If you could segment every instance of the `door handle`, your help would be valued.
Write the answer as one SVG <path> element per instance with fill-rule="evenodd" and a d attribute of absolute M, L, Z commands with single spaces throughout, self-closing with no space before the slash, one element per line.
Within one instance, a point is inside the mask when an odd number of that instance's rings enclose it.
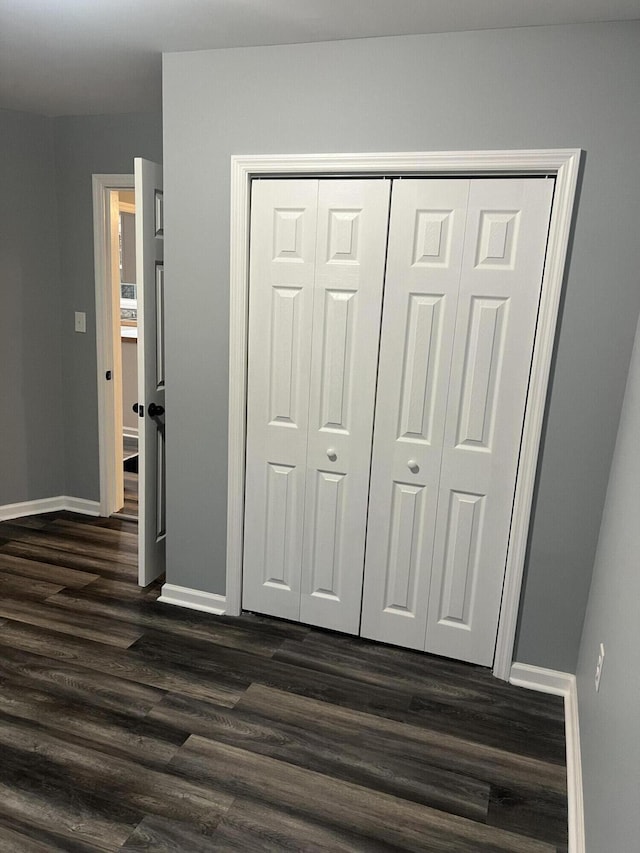
<path fill-rule="evenodd" d="M 132 409 L 134 413 L 138 414 L 140 418 L 144 417 L 144 405 L 142 405 L 137 402 L 132 405 Z"/>
<path fill-rule="evenodd" d="M 416 460 L 411 459 L 407 462 L 407 466 L 412 473 L 418 473 L 420 469 L 419 465 Z"/>
<path fill-rule="evenodd" d="M 329 448 L 326 452 L 326 454 L 330 461 L 336 462 L 337 458 L 337 453 L 335 449 L 331 448 Z"/>
<path fill-rule="evenodd" d="M 155 404 L 153 402 L 148 405 L 147 410 L 148 415 L 153 418 L 163 415 L 165 411 L 164 406 Z"/>

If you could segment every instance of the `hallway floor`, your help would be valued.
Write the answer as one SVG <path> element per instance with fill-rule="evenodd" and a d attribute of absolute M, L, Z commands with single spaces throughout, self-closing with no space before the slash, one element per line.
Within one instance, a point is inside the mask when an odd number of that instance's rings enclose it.
<path fill-rule="evenodd" d="M 250 851 L 447 851 L 453 853 L 552 853 L 568 850 L 563 700 L 498 682 L 485 669 L 259 616 L 219 617 L 157 603 L 158 585 L 142 591 L 136 584 L 137 524 L 119 519 L 91 519 L 63 512 L 0 523 L 0 850 L 13 851 Z"/>

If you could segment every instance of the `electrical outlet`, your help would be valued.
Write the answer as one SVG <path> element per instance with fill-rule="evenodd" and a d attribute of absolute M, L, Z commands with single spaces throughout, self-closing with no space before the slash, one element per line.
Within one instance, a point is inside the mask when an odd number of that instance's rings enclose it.
<path fill-rule="evenodd" d="M 75 332 L 86 333 L 86 313 L 77 311 L 75 313 Z"/>
<path fill-rule="evenodd" d="M 599 653 L 596 667 L 595 678 L 595 687 L 597 693 L 599 690 L 605 654 L 604 646 L 601 642 L 599 649 Z"/>

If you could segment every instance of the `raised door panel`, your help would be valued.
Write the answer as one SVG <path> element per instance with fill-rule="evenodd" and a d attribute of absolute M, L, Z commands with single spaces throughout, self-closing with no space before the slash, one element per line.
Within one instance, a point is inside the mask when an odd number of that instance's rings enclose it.
<path fill-rule="evenodd" d="M 389 203 L 390 184 L 388 180 L 320 181 L 318 203 L 318 224 L 311 363 L 303 559 L 300 619 L 305 622 L 350 633 L 359 633 L 372 430 Z"/>
<path fill-rule="evenodd" d="M 361 631 L 364 636 L 413 648 L 423 649 L 429 594 L 433 543 L 448 388 L 461 269 L 469 185 L 467 179 L 421 180 L 400 180 L 393 185 L 371 477 Z"/>
<path fill-rule="evenodd" d="M 316 240 L 318 180 L 271 181 L 265 180 L 253 183 L 250 258 L 249 323 L 243 608 L 291 619 L 299 619 L 300 577 L 302 557 L 312 325 Z"/>
<path fill-rule="evenodd" d="M 433 561 L 433 571 L 425 649 L 430 652 L 489 666 L 493 660 L 525 406 L 541 287 L 553 187 L 550 179 L 479 179 L 471 182 L 469 205 L 443 449 Z"/>

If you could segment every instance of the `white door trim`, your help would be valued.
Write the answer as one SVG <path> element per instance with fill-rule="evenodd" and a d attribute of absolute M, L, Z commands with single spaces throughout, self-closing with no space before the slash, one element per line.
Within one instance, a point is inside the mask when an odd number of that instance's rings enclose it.
<path fill-rule="evenodd" d="M 572 220 L 581 153 L 580 149 L 402 153 L 231 156 L 230 340 L 229 371 L 229 409 L 226 612 L 235 615 L 240 613 L 243 541 L 247 365 L 248 261 L 250 213 L 250 182 L 253 177 L 279 176 L 412 175 L 438 176 L 458 174 L 482 177 L 501 175 L 551 175 L 556 179 L 543 284 L 524 422 L 523 434 L 493 671 L 497 677 L 508 681 L 510 674 L 540 441 L 557 318 Z"/>
<path fill-rule="evenodd" d="M 106 371 L 114 368 L 113 300 L 111 279 L 109 194 L 111 190 L 134 189 L 134 174 L 94 174 L 92 178 L 93 192 L 94 256 L 95 286 L 98 411 L 99 443 L 100 515 L 107 517 L 117 510 L 115 466 L 121 454 L 120 445 L 121 437 L 116 437 L 115 430 L 116 395 L 120 386 L 114 381 L 109 382 L 105 380 Z"/>

